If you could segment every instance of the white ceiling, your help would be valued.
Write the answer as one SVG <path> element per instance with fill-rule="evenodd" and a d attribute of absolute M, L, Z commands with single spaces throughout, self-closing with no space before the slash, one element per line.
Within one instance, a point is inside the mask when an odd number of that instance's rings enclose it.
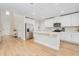
<path fill-rule="evenodd" d="M 78 11 L 79 11 L 79 3 L 0 3 L 0 8 L 3 10 L 12 10 L 12 11 L 23 15 L 26 16 L 39 20 L 43 20 L 42 19 L 50 17 L 59 15 L 73 12 Z"/>

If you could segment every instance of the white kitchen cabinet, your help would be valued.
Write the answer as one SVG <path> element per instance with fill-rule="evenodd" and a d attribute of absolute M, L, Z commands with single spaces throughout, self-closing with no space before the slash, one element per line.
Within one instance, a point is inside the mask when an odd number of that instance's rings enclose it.
<path fill-rule="evenodd" d="M 77 14 L 73 14 L 65 16 L 59 17 L 61 18 L 61 22 L 62 26 L 79 26 L 79 13 L 75 13 Z"/>
<path fill-rule="evenodd" d="M 72 14 L 71 17 L 71 25 L 74 26 L 79 26 L 79 13 L 75 13 L 77 14 Z"/>
<path fill-rule="evenodd" d="M 61 32 L 60 37 L 61 40 L 67 41 L 71 42 L 71 37 L 72 33 L 65 32 Z"/>
<path fill-rule="evenodd" d="M 75 33 L 67 32 L 61 32 L 60 37 L 61 40 L 73 43 L 79 44 L 79 33 Z"/>
<path fill-rule="evenodd" d="M 79 26 L 79 13 L 75 13 L 77 14 L 73 14 L 65 16 L 59 17 L 61 18 L 61 22 L 62 26 Z"/>
<path fill-rule="evenodd" d="M 54 22 L 55 23 L 59 23 L 57 22 L 61 23 L 62 28 L 63 27 L 68 26 L 66 27 L 71 26 L 79 26 L 79 13 L 75 13 L 77 14 L 74 14 L 63 16 L 50 19 L 46 20 L 45 22 L 45 26 L 48 27 L 53 27 Z"/>
<path fill-rule="evenodd" d="M 34 41 L 48 47 L 55 49 L 55 50 L 59 50 L 60 44 L 59 34 L 57 33 L 45 32 L 34 32 Z"/>
<path fill-rule="evenodd" d="M 79 44 L 79 33 L 72 33 L 72 42 L 75 43 Z"/>
<path fill-rule="evenodd" d="M 63 16 L 59 19 L 62 19 L 60 20 L 61 22 L 61 26 L 71 26 L 71 15 L 66 15 L 68 16 Z"/>

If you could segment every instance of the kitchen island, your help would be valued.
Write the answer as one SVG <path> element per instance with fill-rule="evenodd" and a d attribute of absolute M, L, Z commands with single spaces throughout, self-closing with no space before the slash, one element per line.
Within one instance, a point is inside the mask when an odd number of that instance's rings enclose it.
<path fill-rule="evenodd" d="M 39 43 L 45 46 L 47 46 L 56 50 L 59 50 L 60 42 L 60 37 L 58 32 L 48 32 L 40 31 L 36 31 L 35 33 L 34 31 L 34 36 L 35 42 Z"/>

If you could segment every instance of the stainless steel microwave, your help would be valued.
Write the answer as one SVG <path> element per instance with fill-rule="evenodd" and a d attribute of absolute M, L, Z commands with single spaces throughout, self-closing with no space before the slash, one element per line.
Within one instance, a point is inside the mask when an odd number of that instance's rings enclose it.
<path fill-rule="evenodd" d="M 61 27 L 61 23 L 54 23 L 53 26 L 56 27 Z"/>

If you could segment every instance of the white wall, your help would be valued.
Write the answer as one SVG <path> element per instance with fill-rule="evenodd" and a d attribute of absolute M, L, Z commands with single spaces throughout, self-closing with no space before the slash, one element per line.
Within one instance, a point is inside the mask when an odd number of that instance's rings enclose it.
<path fill-rule="evenodd" d="M 40 26 L 39 30 L 41 31 L 45 31 L 45 21 L 40 21 L 39 27 Z"/>
<path fill-rule="evenodd" d="M 15 19 L 14 17 L 15 21 L 16 29 L 18 33 L 18 37 L 20 37 L 20 38 L 25 40 L 25 27 L 24 20 L 24 16 L 23 15 L 15 14 L 14 15 Z"/>
<path fill-rule="evenodd" d="M 1 11 L 1 21 L 2 25 L 1 23 L 2 27 L 2 35 L 10 35 L 10 29 L 11 17 L 11 13 L 10 15 L 6 15 L 6 12 L 5 11 Z"/>
<path fill-rule="evenodd" d="M 34 31 L 38 31 L 39 30 L 38 26 L 39 28 L 39 22 L 37 21 L 35 21 L 34 27 Z"/>
<path fill-rule="evenodd" d="M 41 20 L 43 21 L 36 20 L 25 18 L 25 21 L 24 22 L 28 24 L 33 24 L 34 28 L 34 31 L 40 31 L 45 30 L 45 21 Z"/>
<path fill-rule="evenodd" d="M 16 13 L 10 12 L 10 15 L 6 15 L 6 11 L 1 11 L 1 22 L 2 24 L 1 25 L 2 29 L 1 27 L 2 31 L 2 35 L 4 36 L 5 35 L 12 35 L 12 32 L 13 28 L 11 27 L 16 27 L 17 33 L 18 33 L 18 37 L 22 38 L 20 39 L 25 39 L 25 29 L 24 20 L 24 16 Z M 13 23 L 13 21 L 14 21 L 14 22 Z"/>
<path fill-rule="evenodd" d="M 36 20 L 33 20 L 34 30 L 35 31 L 41 31 L 45 30 L 45 21 L 41 20 L 43 21 Z"/>

